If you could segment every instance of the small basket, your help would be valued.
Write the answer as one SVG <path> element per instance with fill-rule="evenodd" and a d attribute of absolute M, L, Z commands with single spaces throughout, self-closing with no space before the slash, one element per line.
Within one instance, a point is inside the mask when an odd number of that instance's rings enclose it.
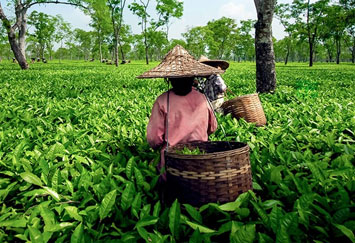
<path fill-rule="evenodd" d="M 178 198 L 181 203 L 188 203 L 197 206 L 207 203 L 214 202 L 221 202 L 221 203 L 233 201 L 242 193 L 252 189 L 252 179 L 249 156 L 249 148 L 247 144 L 236 142 L 226 142 L 221 141 L 217 142 L 197 142 L 185 144 L 180 144 L 170 148 L 165 157 L 166 159 L 167 181 L 170 197 Z M 197 148 L 207 153 L 198 155 L 187 155 L 176 153 L 185 147 L 192 149 Z"/>
<path fill-rule="evenodd" d="M 262 107 L 261 102 L 257 93 L 255 93 L 234 98 L 223 103 L 222 107 L 224 111 L 224 115 L 225 114 L 231 113 L 233 117 L 237 118 L 238 119 L 243 118 L 248 122 L 252 123 L 256 123 L 256 126 L 264 126 L 266 123 L 266 118 Z"/>

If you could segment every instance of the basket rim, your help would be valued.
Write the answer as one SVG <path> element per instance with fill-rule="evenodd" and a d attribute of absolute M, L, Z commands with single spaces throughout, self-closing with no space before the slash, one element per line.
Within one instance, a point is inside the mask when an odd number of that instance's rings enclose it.
<path fill-rule="evenodd" d="M 165 152 L 165 156 L 168 156 L 172 158 L 184 159 L 193 160 L 202 160 L 219 158 L 229 156 L 231 156 L 248 152 L 250 148 L 247 143 L 242 142 L 228 141 L 206 141 L 204 142 L 198 141 L 194 142 L 184 143 L 177 144 L 169 148 L 173 149 L 180 146 L 193 145 L 199 144 L 214 143 L 218 143 L 220 142 L 227 143 L 227 142 L 235 144 L 242 144 L 243 146 L 238 148 L 219 152 L 215 152 L 203 154 L 195 155 L 190 155 L 180 154 L 170 150 L 166 151 Z"/>
<path fill-rule="evenodd" d="M 252 94 L 248 94 L 240 96 L 238 96 L 226 101 L 227 102 L 240 99 L 246 98 L 254 96 L 258 96 L 259 98 L 259 94 L 258 93 L 254 93 Z"/>

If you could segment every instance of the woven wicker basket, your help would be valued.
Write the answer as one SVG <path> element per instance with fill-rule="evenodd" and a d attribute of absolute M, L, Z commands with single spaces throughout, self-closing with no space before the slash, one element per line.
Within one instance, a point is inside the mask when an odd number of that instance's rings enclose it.
<path fill-rule="evenodd" d="M 166 154 L 166 158 L 167 180 L 169 192 L 174 198 L 178 198 L 183 203 L 188 203 L 197 206 L 211 202 L 225 202 L 234 201 L 239 194 L 252 189 L 252 180 L 249 156 L 249 146 L 243 143 L 233 142 L 194 142 L 196 143 L 180 144 L 168 149 L 170 150 Z M 198 148 L 207 153 L 199 155 L 187 155 L 176 153 L 185 147 L 191 149 Z"/>
<path fill-rule="evenodd" d="M 256 126 L 264 126 L 266 123 L 266 118 L 260 101 L 259 97 L 257 93 L 255 93 L 234 98 L 223 103 L 222 107 L 224 111 L 225 114 L 231 113 L 233 117 L 238 118 L 236 119 L 244 118 L 247 122 L 256 123 Z"/>

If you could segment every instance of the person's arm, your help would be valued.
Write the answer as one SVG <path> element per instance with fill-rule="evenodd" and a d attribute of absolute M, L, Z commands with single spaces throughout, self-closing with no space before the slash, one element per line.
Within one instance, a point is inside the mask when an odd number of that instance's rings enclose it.
<path fill-rule="evenodd" d="M 217 121 L 215 116 L 211 108 L 209 106 L 208 108 L 209 118 L 208 125 L 208 129 L 207 131 L 208 135 L 209 135 L 216 131 L 217 127 Z"/>
<path fill-rule="evenodd" d="M 165 116 L 164 112 L 160 107 L 159 103 L 156 101 L 153 106 L 151 115 L 147 128 L 147 140 L 150 146 L 154 149 L 156 149 L 160 147 L 164 144 L 165 128 Z"/>

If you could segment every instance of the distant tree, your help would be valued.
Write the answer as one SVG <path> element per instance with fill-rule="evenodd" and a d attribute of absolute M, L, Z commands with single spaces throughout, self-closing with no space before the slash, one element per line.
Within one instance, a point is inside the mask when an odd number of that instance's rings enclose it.
<path fill-rule="evenodd" d="M 221 59 L 228 56 L 227 53 L 232 49 L 233 43 L 233 35 L 236 31 L 237 25 L 233 19 L 223 17 L 217 20 L 209 21 L 206 26 L 207 30 L 209 30 L 208 36 L 211 37 L 206 39 L 207 43 L 209 52 L 209 56 L 213 58 L 217 58 Z"/>
<path fill-rule="evenodd" d="M 347 23 L 345 31 L 346 31 L 345 42 L 348 48 L 351 53 L 352 59 L 351 57 L 352 63 L 355 63 L 355 1 L 353 0 L 339 0 L 340 5 L 345 11 L 346 16 L 346 20 L 345 22 Z"/>
<path fill-rule="evenodd" d="M 52 47 L 52 43 L 54 40 L 54 34 L 56 29 L 57 21 L 58 19 L 54 17 L 41 12 L 34 11 L 29 15 L 28 20 L 28 22 L 29 26 L 34 28 L 33 32 L 29 35 L 33 37 L 32 41 L 33 40 L 38 43 L 39 48 L 39 52 L 40 58 L 44 58 L 44 54 L 46 47 L 50 51 Z"/>
<path fill-rule="evenodd" d="M 146 58 L 145 47 L 144 40 L 144 36 L 141 34 L 135 34 L 137 35 L 133 35 L 132 42 L 133 46 L 133 50 L 130 54 L 134 59 L 139 60 L 143 60 Z"/>
<path fill-rule="evenodd" d="M 93 32 L 87 31 L 80 29 L 75 29 L 74 32 L 74 39 L 76 43 L 76 48 L 81 52 L 77 53 L 85 60 L 89 59 L 89 57 L 92 57 L 92 51 L 94 40 L 93 36 L 94 37 L 95 36 Z"/>
<path fill-rule="evenodd" d="M 97 41 L 100 59 L 101 63 L 103 59 L 103 53 L 102 46 L 105 40 L 112 31 L 113 33 L 113 27 L 112 18 L 110 18 L 111 14 L 110 10 L 108 6 L 109 2 L 106 0 L 97 0 L 92 2 L 90 8 L 91 6 L 90 11 L 87 11 L 91 17 L 92 20 L 90 26 L 94 28 L 96 32 L 97 36 Z"/>
<path fill-rule="evenodd" d="M 250 20 L 240 21 L 240 27 L 238 27 L 234 34 L 233 39 L 235 43 L 233 46 L 232 51 L 233 49 L 234 58 L 238 58 L 238 62 L 241 59 L 245 60 L 250 59 L 255 56 L 254 39 L 254 38 L 251 34 L 251 32 L 256 21 L 248 19 Z"/>
<path fill-rule="evenodd" d="M 118 54 L 120 35 L 123 22 L 123 13 L 125 8 L 126 0 L 108 0 L 107 2 L 110 12 L 112 24 L 114 35 L 114 55 L 115 65 L 118 66 L 119 58 L 119 52 Z"/>
<path fill-rule="evenodd" d="M 172 39 L 168 42 L 170 43 L 165 47 L 164 53 L 166 53 L 170 50 L 177 45 L 181 45 L 182 46 L 186 49 L 187 49 L 187 44 L 184 40 L 178 39 Z"/>
<path fill-rule="evenodd" d="M 17 0 L 15 1 L 9 1 L 14 8 L 14 13 L 16 17 L 15 23 L 13 25 L 10 19 L 6 16 L 0 2 L 0 20 L 2 21 L 2 25 L 6 28 L 9 42 L 15 57 L 19 64 L 22 69 L 28 69 L 29 66 L 26 60 L 25 48 L 26 44 L 27 20 L 27 10 L 34 5 L 39 4 L 51 3 L 58 4 L 64 4 L 78 6 L 86 9 L 86 2 L 81 0 L 70 0 L 66 1 L 52 0 L 47 1 L 45 0 L 29 0 L 23 1 Z"/>
<path fill-rule="evenodd" d="M 146 64 L 149 64 L 149 57 L 153 53 L 148 49 L 153 48 L 152 45 L 153 43 L 156 47 L 162 40 L 165 44 L 168 44 L 168 34 L 171 21 L 172 18 L 179 18 L 182 16 L 183 8 L 183 3 L 178 0 L 157 0 L 156 10 L 158 16 L 156 19 L 152 18 L 148 11 L 152 1 L 148 0 L 134 0 L 129 6 L 129 8 L 135 16 L 136 15 L 139 19 L 138 23 L 141 27 L 141 35 L 143 38 L 143 42 L 145 50 L 145 56 Z M 165 25 L 165 34 L 164 38 L 156 43 L 149 39 L 150 37 L 156 40 L 156 36 L 160 35 L 160 31 L 157 29 Z M 159 32 L 156 34 L 152 32 Z M 160 48 L 159 52 L 162 51 Z M 160 54 L 156 54 L 159 56 Z"/>
<path fill-rule="evenodd" d="M 272 37 L 272 23 L 276 0 L 254 0 L 256 8 L 257 14 L 257 21 L 255 24 L 255 42 L 256 64 L 256 84 L 257 92 L 261 93 L 274 91 L 276 87 L 276 82 L 275 59 Z"/>
<path fill-rule="evenodd" d="M 344 34 L 348 23 L 346 22 L 347 18 L 346 11 L 342 6 L 338 5 L 331 5 L 333 6 L 329 6 L 323 11 L 325 12 L 325 16 L 323 18 L 323 23 L 321 26 L 320 30 L 320 34 L 321 36 L 330 38 L 334 40 L 336 48 L 336 62 L 338 65 L 340 61 L 341 49 L 341 45 Z"/>
<path fill-rule="evenodd" d="M 121 58 L 122 60 L 126 60 L 126 53 L 128 53 L 131 49 L 131 44 L 133 40 L 133 36 L 132 34 L 130 25 L 123 24 L 121 30 L 121 31 L 118 42 L 119 42 L 119 51 L 121 54 Z"/>
<path fill-rule="evenodd" d="M 169 40 L 168 39 L 168 35 L 171 22 L 171 18 L 181 18 L 183 14 L 183 2 L 178 0 L 157 0 L 157 2 L 156 9 L 159 16 L 158 19 L 157 25 L 160 26 L 164 25 L 165 27 L 166 35 L 165 39 Z"/>
<path fill-rule="evenodd" d="M 294 37 L 295 27 L 290 20 L 292 18 L 291 14 L 290 5 L 288 4 L 278 4 L 275 8 L 275 15 L 279 20 L 283 26 L 286 33 L 287 33 L 287 37 L 279 44 L 282 44 L 285 48 L 286 52 L 284 54 L 284 64 L 287 65 L 291 50 L 291 47 L 293 43 Z"/>
<path fill-rule="evenodd" d="M 206 55 L 207 43 L 207 39 L 212 37 L 208 33 L 210 32 L 209 31 L 206 27 L 198 26 L 197 27 L 189 28 L 187 32 L 183 33 L 182 35 L 184 38 L 186 43 L 186 47 L 189 52 L 196 58 L 198 58 L 202 55 Z"/>
<path fill-rule="evenodd" d="M 11 53 L 11 49 L 8 42 L 6 33 L 6 29 L 1 25 L 0 26 L 0 60 L 6 57 L 6 58 L 10 58 Z"/>
<path fill-rule="evenodd" d="M 328 6 L 329 0 L 320 0 L 313 3 L 309 0 L 295 0 L 291 5 L 291 15 L 295 22 L 295 29 L 298 33 L 301 39 L 307 39 L 309 47 L 309 67 L 313 66 L 314 57 L 315 49 L 316 44 L 319 38 L 320 30 L 320 26 L 323 25 L 325 14 L 326 7 Z"/>
<path fill-rule="evenodd" d="M 60 43 L 60 48 L 63 48 L 63 41 L 64 41 L 69 38 L 72 33 L 70 24 L 64 21 L 63 17 L 61 15 L 57 15 L 56 18 L 57 19 L 56 30 L 54 36 L 56 42 L 59 43 Z M 62 57 L 63 56 L 59 55 L 59 62 L 61 62 Z"/>
<path fill-rule="evenodd" d="M 149 19 L 150 16 L 147 10 L 150 3 L 150 0 L 134 0 L 134 2 L 128 6 L 130 7 L 129 8 L 133 13 L 134 14 L 139 17 L 139 21 L 138 23 L 141 27 L 142 32 L 141 32 L 143 37 L 145 49 L 145 54 L 146 64 L 149 64 L 149 52 L 148 37 Z"/>
<path fill-rule="evenodd" d="M 288 62 L 291 56 L 292 57 L 293 55 L 293 60 L 296 52 L 295 49 L 296 49 L 295 42 L 296 40 L 291 36 L 285 36 L 284 38 L 275 42 L 274 41 L 274 46 L 275 56 L 278 61 L 284 60 L 283 61 L 286 66 Z"/>
<path fill-rule="evenodd" d="M 151 60 L 160 60 L 162 59 L 164 54 L 166 54 L 163 51 L 165 46 L 169 44 L 169 42 L 166 38 L 166 33 L 165 33 L 162 31 L 157 31 L 152 28 L 151 27 L 148 31 L 148 39 L 149 51 L 149 55 Z"/>

